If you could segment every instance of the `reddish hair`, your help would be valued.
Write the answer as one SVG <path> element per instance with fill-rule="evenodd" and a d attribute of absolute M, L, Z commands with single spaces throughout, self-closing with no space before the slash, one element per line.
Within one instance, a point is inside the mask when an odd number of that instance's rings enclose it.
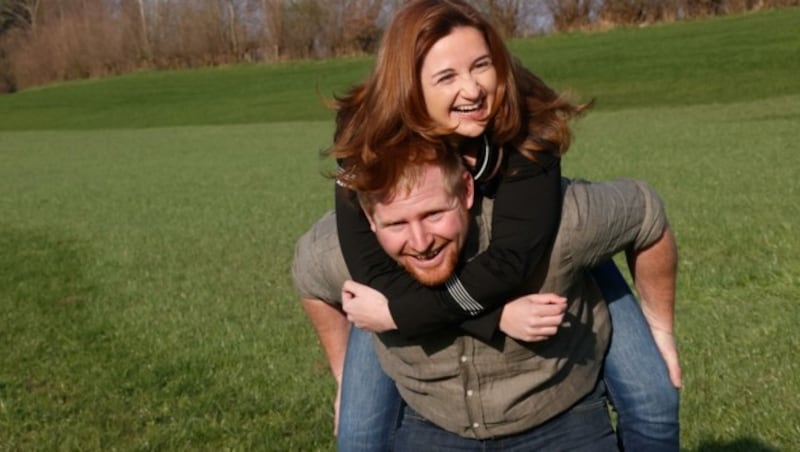
<path fill-rule="evenodd" d="M 367 177 L 359 178 L 362 185 L 354 187 L 360 204 L 368 214 L 374 213 L 374 205 L 380 202 L 390 202 L 395 196 L 411 193 L 413 189 L 417 187 L 426 167 L 430 165 L 440 169 L 443 183 L 448 195 L 459 198 L 463 197 L 467 189 L 467 184 L 463 176 L 466 169 L 461 157 L 458 153 L 418 137 L 413 137 L 406 143 L 398 144 L 398 152 L 403 153 L 406 157 L 402 166 L 383 159 L 376 159 L 371 167 L 366 170 Z"/>

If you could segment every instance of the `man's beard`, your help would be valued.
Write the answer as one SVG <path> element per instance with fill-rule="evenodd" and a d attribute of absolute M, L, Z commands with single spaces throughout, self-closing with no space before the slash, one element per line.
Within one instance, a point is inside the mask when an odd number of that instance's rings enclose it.
<path fill-rule="evenodd" d="M 434 268 L 423 268 L 413 265 L 414 257 L 406 256 L 401 260 L 401 264 L 408 273 L 422 284 L 428 286 L 433 286 L 443 284 L 448 280 L 455 270 L 459 256 L 452 246 L 447 246 L 440 251 L 444 254 L 442 263 Z"/>

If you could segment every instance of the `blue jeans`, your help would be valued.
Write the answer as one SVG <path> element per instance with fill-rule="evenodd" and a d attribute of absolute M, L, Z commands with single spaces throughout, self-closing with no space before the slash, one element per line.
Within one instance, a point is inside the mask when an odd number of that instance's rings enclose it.
<path fill-rule="evenodd" d="M 661 357 L 640 307 L 613 261 L 607 261 L 594 269 L 593 274 L 608 304 L 613 327 L 610 345 L 605 359 L 603 378 L 606 384 L 609 398 L 618 415 L 617 430 L 621 448 L 630 451 L 679 451 L 679 398 L 677 389 L 671 384 L 666 364 Z"/>
<path fill-rule="evenodd" d="M 344 452 L 372 452 L 389 451 L 393 442 L 394 434 L 399 422 L 403 403 L 394 383 L 381 369 L 375 350 L 372 334 L 352 326 L 350 332 L 343 371 L 337 440 L 337 450 Z"/>
<path fill-rule="evenodd" d="M 630 451 L 679 451 L 678 394 L 669 379 L 665 364 L 656 347 L 639 305 L 613 262 L 609 261 L 595 269 L 594 275 L 609 305 L 613 327 L 610 347 L 606 358 L 603 376 L 609 397 L 618 415 L 617 433 L 622 449 Z M 393 382 L 382 372 L 374 349 L 372 335 L 352 327 L 348 346 L 343 377 L 338 436 L 338 449 L 343 452 L 362 451 L 387 451 L 391 449 L 401 413 L 402 404 Z"/>
<path fill-rule="evenodd" d="M 396 434 L 395 452 L 437 451 L 465 451 L 486 452 L 490 451 L 519 452 L 539 451 L 544 452 L 571 451 L 594 452 L 617 452 L 617 443 L 608 414 L 601 382 L 596 390 L 569 410 L 532 429 L 516 435 L 493 439 L 479 440 L 466 438 L 442 429 L 423 418 L 406 405 L 401 424 Z"/>

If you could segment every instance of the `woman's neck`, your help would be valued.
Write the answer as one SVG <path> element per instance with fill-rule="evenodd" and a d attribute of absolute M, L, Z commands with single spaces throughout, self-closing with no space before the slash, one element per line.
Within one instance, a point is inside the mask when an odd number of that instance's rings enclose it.
<path fill-rule="evenodd" d="M 484 151 L 485 141 L 482 135 L 478 137 L 473 137 L 453 136 L 450 143 L 457 149 L 464 159 L 465 163 L 471 168 L 474 169 L 476 163 L 479 159 L 480 153 Z"/>

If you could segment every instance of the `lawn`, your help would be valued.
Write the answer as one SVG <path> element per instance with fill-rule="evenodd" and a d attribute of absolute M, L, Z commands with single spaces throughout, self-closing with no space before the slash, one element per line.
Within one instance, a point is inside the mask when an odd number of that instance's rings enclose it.
<path fill-rule="evenodd" d="M 318 152 L 330 143 L 332 120 L 322 101 L 365 75 L 370 58 L 155 73 L 53 85 L 0 98 L 0 427 L 0 450 L 332 450 L 332 399 L 335 387 L 318 344 L 294 294 L 288 270 L 296 238 L 332 204 L 332 184 L 323 175 L 330 165 Z M 797 290 L 800 271 L 798 152 L 800 137 L 800 42 L 796 34 L 800 8 L 710 20 L 514 41 L 512 49 L 549 82 L 582 98 L 596 98 L 597 108 L 576 124 L 575 145 L 564 160 L 565 174 L 592 179 L 636 177 L 648 180 L 663 196 L 682 252 L 676 323 L 686 384 L 682 392 L 682 445 L 691 451 L 763 451 L 800 449 L 800 381 Z"/>

